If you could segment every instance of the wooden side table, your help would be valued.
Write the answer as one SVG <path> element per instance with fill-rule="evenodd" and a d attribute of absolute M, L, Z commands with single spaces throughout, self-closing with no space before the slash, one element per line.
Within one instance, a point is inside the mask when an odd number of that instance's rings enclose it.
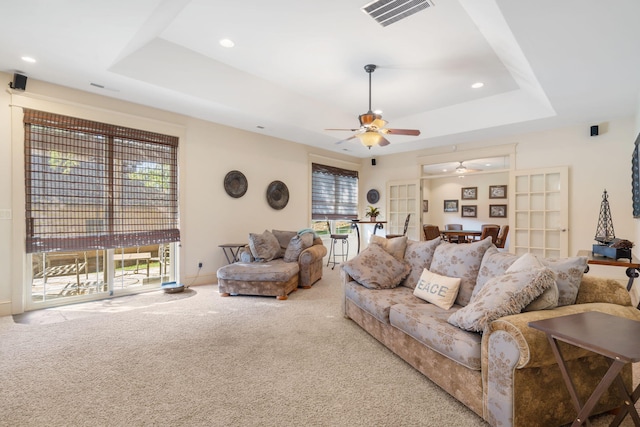
<path fill-rule="evenodd" d="M 615 259 L 609 258 L 595 254 L 591 251 L 587 250 L 580 250 L 577 255 L 587 257 L 587 263 L 594 265 L 626 267 L 625 273 L 629 279 L 627 285 L 627 291 L 631 291 L 632 286 L 634 282 L 634 279 L 640 276 L 640 260 L 636 259 L 632 254 L 632 258 L 627 261 L 621 258 L 617 260 Z M 589 271 L 588 265 L 585 274 Z M 640 308 L 640 303 L 639 301 L 637 308 Z"/>
<path fill-rule="evenodd" d="M 544 332 L 549 340 L 551 347 L 560 369 L 565 383 L 578 414 L 571 427 L 580 426 L 588 422 L 588 417 L 604 392 L 614 383 L 622 397 L 621 410 L 610 425 L 618 426 L 628 413 L 630 414 L 636 426 L 640 426 L 640 417 L 634 405 L 640 396 L 640 384 L 630 395 L 619 372 L 628 363 L 640 362 L 640 322 L 599 312 L 592 311 L 553 318 L 528 323 L 530 327 Z M 611 361 L 610 367 L 585 404 L 583 405 L 577 393 L 558 345 L 559 340 L 588 350 L 606 357 Z"/>

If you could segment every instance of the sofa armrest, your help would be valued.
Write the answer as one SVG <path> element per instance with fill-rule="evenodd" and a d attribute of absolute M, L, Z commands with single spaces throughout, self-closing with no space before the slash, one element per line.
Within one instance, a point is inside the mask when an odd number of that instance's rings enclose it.
<path fill-rule="evenodd" d="M 584 275 L 577 295 L 576 304 L 592 303 L 599 302 L 605 302 L 627 306 L 632 304 L 630 296 L 625 287 L 617 281 L 613 279 Z"/>
<path fill-rule="evenodd" d="M 309 265 L 318 260 L 321 259 L 326 255 L 327 251 L 326 247 L 323 245 L 314 245 L 302 251 L 298 259 L 299 264 L 304 265 Z"/>
<path fill-rule="evenodd" d="M 572 314 L 590 311 L 597 311 L 640 321 L 640 311 L 633 307 L 609 303 L 587 303 L 564 306 L 549 310 L 530 311 L 503 317 L 491 323 L 484 332 L 482 346 L 483 356 L 483 365 L 487 357 L 487 363 L 491 363 L 492 356 L 490 342 L 494 334 L 500 331 L 509 335 L 518 348 L 518 361 L 515 368 L 548 366 L 556 363 L 554 356 L 545 333 L 529 327 L 529 322 Z M 589 351 L 567 344 L 559 343 L 565 360 L 571 360 L 586 356 Z"/>

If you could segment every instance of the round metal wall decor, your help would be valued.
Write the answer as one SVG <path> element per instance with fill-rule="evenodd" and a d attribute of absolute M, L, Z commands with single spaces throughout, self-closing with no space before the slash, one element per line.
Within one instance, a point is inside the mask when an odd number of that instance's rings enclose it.
<path fill-rule="evenodd" d="M 266 195 L 268 203 L 273 209 L 279 210 L 284 208 L 288 204 L 289 198 L 289 192 L 287 186 L 283 182 L 279 181 L 274 181 L 269 184 L 267 190 Z"/>
<path fill-rule="evenodd" d="M 378 191 L 374 189 L 372 189 L 368 191 L 367 196 L 367 201 L 371 204 L 375 204 L 379 202 L 380 196 Z"/>
<path fill-rule="evenodd" d="M 246 193 L 248 186 L 247 180 L 243 173 L 236 170 L 232 170 L 225 175 L 224 182 L 224 188 L 228 195 L 235 198 L 240 198 Z"/>

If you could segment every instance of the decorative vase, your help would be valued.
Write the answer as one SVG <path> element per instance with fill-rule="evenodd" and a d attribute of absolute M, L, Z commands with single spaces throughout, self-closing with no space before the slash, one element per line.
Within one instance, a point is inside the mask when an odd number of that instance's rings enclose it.
<path fill-rule="evenodd" d="M 371 216 L 370 218 L 371 222 L 376 222 L 377 216 Z"/>

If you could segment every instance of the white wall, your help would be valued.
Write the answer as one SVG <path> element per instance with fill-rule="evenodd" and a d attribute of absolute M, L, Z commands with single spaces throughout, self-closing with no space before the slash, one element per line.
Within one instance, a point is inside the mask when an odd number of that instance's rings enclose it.
<path fill-rule="evenodd" d="M 23 285 L 26 267 L 24 235 L 24 209 L 22 109 L 11 104 L 43 110 L 179 136 L 181 250 L 180 255 L 180 281 L 190 284 L 216 283 L 216 270 L 227 262 L 218 244 L 247 242 L 249 232 L 260 233 L 266 229 L 296 230 L 310 226 L 310 164 L 312 157 L 326 164 L 359 168 L 360 162 L 349 157 L 263 135 L 236 129 L 159 110 L 53 85 L 30 79 L 27 91 L 23 93 L 0 92 L 0 148 L 0 210 L 12 211 L 12 220 L 0 219 L 0 269 L 5 280 L 0 281 L 0 315 L 22 312 L 26 298 Z M 268 184 L 278 179 L 287 185 L 290 196 L 288 205 L 283 210 L 274 210 L 267 204 L 266 191 Z M 240 170 L 248 179 L 248 191 L 242 198 L 233 198 L 226 194 L 223 184 L 224 175 L 231 170 Z M 201 260 L 203 268 L 196 280 L 197 264 Z M 11 76 L 0 73 L 0 80 L 10 81 Z"/>
<path fill-rule="evenodd" d="M 370 159 L 361 160 L 258 134 L 239 130 L 101 96 L 30 80 L 28 89 L 24 96 L 32 107 L 76 114 L 81 117 L 158 131 L 169 130 L 180 135 L 181 271 L 180 280 L 188 283 L 195 277 L 198 260 L 205 264 L 196 284 L 215 282 L 216 269 L 227 262 L 217 244 L 246 241 L 249 232 L 261 232 L 265 229 L 300 229 L 310 223 L 310 163 L 312 154 L 317 154 L 328 163 L 343 166 L 347 164 L 360 169 L 360 213 L 364 216 L 367 190 L 377 188 L 382 197 L 377 206 L 386 207 L 386 183 L 390 180 L 419 179 L 420 171 L 416 158 L 450 149 L 445 147 L 386 156 L 376 155 L 376 166 L 371 165 Z M 634 118 L 611 120 L 602 126 L 599 137 L 589 137 L 589 123 L 552 131 L 523 134 L 513 138 L 479 141 L 465 146 L 476 147 L 516 143 L 516 169 L 568 165 L 570 172 L 570 253 L 589 248 L 593 242 L 603 188 L 608 189 L 616 236 L 631 239 L 638 234 L 631 207 L 631 156 L 637 128 Z M 23 280 L 25 267 L 24 232 L 23 142 L 19 118 L 12 118 L 12 96 L 6 91 L 0 91 L 0 128 L 0 212 L 11 212 L 12 219 L 0 219 L 0 269 L 5 280 L 0 281 L 0 315 L 20 312 L 23 306 Z M 276 212 L 266 204 L 266 187 L 273 179 L 287 183 L 290 194 L 289 206 Z M 235 199 L 226 194 L 223 187 L 224 174 L 233 169 L 241 170 L 248 178 L 248 192 L 243 198 Z M 11 81 L 11 75 L 0 73 L 0 80 Z M 624 275 L 624 269 L 616 268 L 612 276 Z M 439 208 L 430 204 L 430 210 Z"/>

